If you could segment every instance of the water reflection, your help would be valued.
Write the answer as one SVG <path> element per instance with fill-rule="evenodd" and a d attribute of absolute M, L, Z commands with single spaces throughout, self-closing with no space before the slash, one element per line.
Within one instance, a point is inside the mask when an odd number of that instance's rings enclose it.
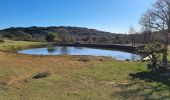
<path fill-rule="evenodd" d="M 65 55 L 69 55 L 70 53 L 68 47 L 67 47 L 64 46 L 60 48 L 60 54 Z"/>
<path fill-rule="evenodd" d="M 83 49 L 83 47 L 75 47 L 75 49 Z"/>
<path fill-rule="evenodd" d="M 52 54 L 54 53 L 59 49 L 57 49 L 54 47 L 48 47 L 47 49 L 48 53 Z"/>
<path fill-rule="evenodd" d="M 36 48 L 24 50 L 18 51 L 18 53 L 26 54 L 41 55 L 86 55 L 101 56 L 107 56 L 120 60 L 129 60 L 133 61 L 140 60 L 141 58 L 140 56 L 135 54 L 121 51 L 115 50 L 98 49 L 94 48 L 80 47 L 74 47 L 58 46 L 52 46 L 54 47 L 40 48 Z"/>
<path fill-rule="evenodd" d="M 129 60 L 134 61 L 138 58 L 136 58 L 137 56 L 133 53 L 132 52 L 131 59 Z"/>

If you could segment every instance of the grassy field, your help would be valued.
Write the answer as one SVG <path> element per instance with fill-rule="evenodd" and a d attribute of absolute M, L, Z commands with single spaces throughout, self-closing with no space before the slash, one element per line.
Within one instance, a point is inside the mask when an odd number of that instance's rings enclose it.
<path fill-rule="evenodd" d="M 35 42 L 20 41 L 17 41 L 5 40 L 5 43 L 1 44 L 0 45 L 0 51 L 13 51 L 27 48 L 40 46 L 45 45 L 45 43 Z"/>
<path fill-rule="evenodd" d="M 104 57 L 80 56 L 37 56 L 17 54 L 5 52 L 0 52 L 0 100 L 122 100 L 131 99 L 135 100 L 152 99 L 166 99 L 170 98 L 170 86 L 168 82 L 160 81 L 156 80 L 157 76 L 152 77 L 148 75 L 148 72 L 146 67 L 146 63 L 142 62 L 132 62 L 118 61 L 110 58 Z M 48 72 L 51 74 L 47 77 L 38 79 L 31 78 L 35 75 L 40 72 Z M 11 42 L 11 43 L 0 45 L 0 50 L 7 50 L 3 45 L 23 46 L 23 42 Z M 30 47 L 36 44 L 27 42 L 24 48 Z"/>

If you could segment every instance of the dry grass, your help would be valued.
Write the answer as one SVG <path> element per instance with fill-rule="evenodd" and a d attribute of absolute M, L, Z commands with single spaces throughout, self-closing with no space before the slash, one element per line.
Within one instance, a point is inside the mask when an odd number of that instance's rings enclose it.
<path fill-rule="evenodd" d="M 6 80 L 11 83 L 11 81 L 13 81 L 17 79 L 25 79 L 30 76 L 37 72 L 42 71 L 48 71 L 51 73 L 60 73 L 64 74 L 65 72 L 77 69 L 82 68 L 94 63 L 96 58 L 93 60 L 91 57 L 91 62 L 87 63 L 83 63 L 77 60 L 81 57 L 76 56 L 73 58 L 69 56 L 57 56 L 59 57 L 53 56 L 36 56 L 17 54 L 0 52 L 0 79 L 2 80 Z M 90 57 L 89 58 L 90 60 Z M 72 60 L 73 59 L 75 60 Z"/>
<path fill-rule="evenodd" d="M 169 87 L 159 82 L 149 82 L 137 79 L 133 79 L 129 74 L 138 72 L 147 71 L 145 63 L 139 62 L 129 62 L 117 61 L 113 59 L 101 57 L 83 56 L 37 56 L 17 54 L 14 53 L 0 52 L 0 100 L 102 100 L 125 99 L 165 99 L 170 97 Z M 40 72 L 49 72 L 50 76 L 39 79 L 33 79 L 32 76 Z M 31 46 L 29 42 L 26 46 Z M 20 42 L 17 42 L 17 45 L 20 44 Z"/>
<path fill-rule="evenodd" d="M 133 73 L 144 71 L 146 71 L 146 67 L 144 63 L 138 62 L 127 62 L 117 61 L 109 58 L 85 56 L 36 56 L 17 54 L 0 52 L 0 81 L 1 79 L 0 86 L 1 90 L 0 91 L 0 99 L 5 100 L 25 100 L 23 99 L 32 100 L 76 100 L 102 100 L 125 99 L 125 98 L 132 99 L 154 98 L 159 99 L 163 97 L 169 97 L 169 90 L 167 86 L 158 82 L 147 82 L 140 80 L 133 80 L 128 74 Z M 40 72 L 49 72 L 51 75 L 47 77 L 39 79 L 32 79 L 32 76 Z M 88 59 L 88 62 L 83 62 L 78 59 Z M 159 92 L 154 90 L 156 88 L 160 88 Z M 152 93 L 150 95 L 150 91 L 155 91 Z"/>
<path fill-rule="evenodd" d="M 62 95 L 66 94 L 61 92 L 66 88 L 73 88 L 76 86 L 80 86 L 79 88 L 84 85 L 76 82 L 72 82 L 74 81 L 74 77 L 71 77 L 72 74 L 77 71 L 84 69 L 89 66 L 92 65 L 96 64 L 100 62 L 101 58 L 96 57 L 92 57 L 70 56 L 57 56 L 59 57 L 53 56 L 34 56 L 18 54 L 0 52 L 0 80 L 6 84 L 9 90 L 5 92 L 3 96 L 0 95 L 0 99 L 12 99 L 14 100 L 16 97 L 16 100 L 23 98 L 36 99 L 37 100 L 42 99 L 40 100 L 47 98 L 53 99 L 55 100 L 54 97 L 61 95 Z M 42 71 L 47 71 L 51 73 L 51 75 L 47 78 L 36 80 L 32 79 L 32 75 L 39 72 L 44 72 Z M 71 91 L 66 89 L 68 95 L 73 95 L 77 94 Z M 89 59 L 89 62 L 82 62 L 78 60 L 81 59 L 84 58 Z M 46 92 L 48 92 L 53 93 L 49 97 L 47 96 Z M 33 92 L 35 91 L 39 91 L 40 93 L 41 94 Z M 44 98 L 45 93 L 47 97 Z M 36 98 L 36 97 L 35 95 L 40 95 Z M 54 91 L 53 88 L 57 88 Z M 8 95 L 13 95 L 13 97 L 12 97 Z M 46 90 L 42 89 L 44 88 L 48 90 Z M 26 92 L 31 91 L 28 93 Z M 56 86 L 53 85 L 56 84 Z M 22 96 L 20 94 L 21 92 Z M 63 98 L 65 98 L 64 95 Z M 57 89 L 60 88 L 62 89 Z"/>

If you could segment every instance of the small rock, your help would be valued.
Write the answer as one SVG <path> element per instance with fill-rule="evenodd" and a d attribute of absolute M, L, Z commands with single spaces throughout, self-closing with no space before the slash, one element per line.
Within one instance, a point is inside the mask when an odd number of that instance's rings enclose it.
<path fill-rule="evenodd" d="M 73 95 L 79 95 L 79 92 L 70 92 L 68 95 L 68 96 Z"/>
<path fill-rule="evenodd" d="M 78 61 L 85 62 L 89 62 L 90 60 L 85 58 L 81 58 L 79 59 L 78 60 Z"/>
<path fill-rule="evenodd" d="M 99 59 L 99 61 L 105 61 L 103 59 Z"/>
<path fill-rule="evenodd" d="M 44 72 L 40 72 L 33 76 L 34 79 L 45 78 L 43 77 L 47 77 L 51 74 L 50 73 L 46 71 Z"/>

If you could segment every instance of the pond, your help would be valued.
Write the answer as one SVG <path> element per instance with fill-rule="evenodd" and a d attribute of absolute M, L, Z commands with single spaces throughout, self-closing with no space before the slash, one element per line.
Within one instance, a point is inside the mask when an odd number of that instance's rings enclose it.
<path fill-rule="evenodd" d="M 114 58 L 120 60 L 134 60 L 132 61 L 140 60 L 141 58 L 141 56 L 136 54 L 131 53 L 117 50 L 103 49 L 94 48 L 82 47 L 75 47 L 59 46 L 55 46 L 51 47 L 37 48 L 35 48 L 23 50 L 18 51 L 18 53 L 24 54 L 39 55 L 84 55 L 101 56 L 105 56 Z"/>

